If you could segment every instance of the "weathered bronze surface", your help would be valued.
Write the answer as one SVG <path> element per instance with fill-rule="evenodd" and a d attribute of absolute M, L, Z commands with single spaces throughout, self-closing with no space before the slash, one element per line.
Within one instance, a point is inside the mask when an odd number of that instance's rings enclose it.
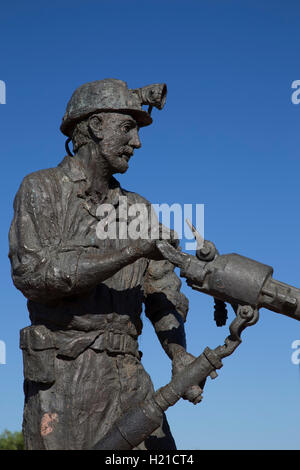
<path fill-rule="evenodd" d="M 14 284 L 27 298 L 31 325 L 21 331 L 20 345 L 23 351 L 25 400 L 23 428 L 26 449 L 89 449 L 104 436 L 118 418 L 131 406 L 151 397 L 154 391 L 150 378 L 142 366 L 137 337 L 142 333 L 141 311 L 144 302 L 146 315 L 151 321 L 165 351 L 172 361 L 174 376 L 195 358 L 186 352 L 184 325 L 188 309 L 188 301 L 180 291 L 181 282 L 175 274 L 173 264 L 163 258 L 153 239 L 99 239 L 96 235 L 97 207 L 109 202 L 118 210 L 120 196 L 127 197 L 128 206 L 141 202 L 149 206 L 149 202 L 139 195 L 122 188 L 112 175 L 126 172 L 133 152 L 141 146 L 138 132 L 140 127 L 151 124 L 151 107 L 163 108 L 166 97 L 166 86 L 157 84 L 135 90 L 128 90 L 126 83 L 116 79 L 107 79 L 86 84 L 75 91 L 68 105 L 61 127 L 62 132 L 68 137 L 67 147 L 69 153 L 57 167 L 38 171 L 25 177 L 14 201 L 15 214 L 10 231 L 10 257 Z M 140 449 L 175 449 L 175 444 L 164 415 L 160 426 L 137 447 Z M 200 402 L 202 389 L 197 385 L 186 390 L 185 398 L 195 403 Z M 171 233 L 168 241 L 177 251 L 177 242 Z M 68 144 L 72 139 L 74 155 L 69 151 Z M 149 105 L 148 112 L 142 108 L 143 103 Z"/>
<path fill-rule="evenodd" d="M 205 381 L 209 375 L 212 379 L 217 377 L 216 369 L 222 368 L 222 359 L 231 355 L 242 342 L 240 335 L 244 329 L 255 324 L 259 318 L 259 308 L 264 307 L 300 321 L 300 289 L 288 285 L 272 279 L 273 268 L 236 254 L 220 255 L 211 241 L 201 241 L 202 248 L 196 251 L 196 256 L 180 253 L 167 242 L 158 240 L 157 246 L 165 258 L 181 269 L 180 274 L 185 277 L 189 286 L 199 291 L 215 297 L 215 303 L 229 302 L 237 315 L 229 327 L 230 335 L 226 337 L 224 345 L 216 347 L 213 351 L 207 347 L 200 356 L 173 377 L 170 383 L 160 389 L 151 397 L 138 405 L 131 408 L 118 419 L 108 431 L 106 435 L 94 446 L 94 450 L 131 449 L 138 445 L 146 436 L 151 434 L 160 424 L 164 411 L 175 404 L 185 392 L 189 388 Z"/>
<path fill-rule="evenodd" d="M 107 79 L 86 84 L 76 90 L 69 101 L 60 130 L 67 136 L 66 148 L 68 154 L 57 167 L 35 172 L 25 177 L 16 196 L 14 204 L 15 215 L 10 230 L 10 253 L 13 281 L 27 298 L 31 324 L 20 332 L 20 346 L 23 352 L 25 401 L 23 428 L 26 449 L 176 449 L 164 412 L 182 397 L 196 404 L 201 401 L 201 394 L 207 377 L 215 378 L 224 358 L 232 354 L 241 342 L 240 335 L 243 329 L 256 323 L 259 309 L 264 307 L 300 321 L 300 290 L 273 279 L 271 267 L 236 254 L 220 255 L 212 242 L 203 241 L 193 257 L 180 251 L 175 234 L 158 223 L 155 236 L 134 238 L 121 236 L 124 225 L 124 209 L 121 201 L 126 200 L 125 225 L 130 223 L 130 208 L 142 203 L 152 215 L 150 202 L 139 195 L 123 189 L 112 175 L 126 172 L 134 150 L 140 148 L 139 128 L 152 123 L 151 112 L 153 106 L 163 109 L 167 91 L 165 84 L 157 84 L 130 91 L 122 80 Z M 207 347 L 197 359 L 187 353 L 184 328 L 189 302 L 180 291 L 181 282 L 174 271 L 175 266 L 180 268 L 180 274 L 192 288 L 214 297 L 216 326 L 224 326 L 227 316 L 225 301 L 231 304 L 236 315 L 224 344 L 212 350 Z M 142 331 L 141 311 L 144 303 L 146 315 L 152 322 L 161 344 L 172 363 L 172 381 L 155 393 L 150 377 L 143 368 L 137 340 Z M 117 237 L 98 237 L 99 210 L 109 205 L 116 214 Z M 190 223 L 196 239 L 201 237 Z M 70 140 L 73 144 L 74 156 L 69 149 Z M 141 105 L 149 105 L 148 112 Z"/>

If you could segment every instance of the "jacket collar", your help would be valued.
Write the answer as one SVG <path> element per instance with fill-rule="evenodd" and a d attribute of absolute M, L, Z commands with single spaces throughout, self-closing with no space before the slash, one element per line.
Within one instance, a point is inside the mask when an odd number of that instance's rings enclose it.
<path fill-rule="evenodd" d="M 81 189 L 79 194 L 81 197 L 85 197 L 85 191 L 89 185 L 88 177 L 85 173 L 84 168 L 80 163 L 80 161 L 70 156 L 65 156 L 63 160 L 57 165 L 71 181 L 75 183 L 76 182 L 84 181 L 87 183 Z M 113 177 L 112 177 L 109 184 L 109 197 L 110 201 L 114 204 L 118 203 L 119 196 L 124 194 L 121 187 L 119 182 Z"/>
<path fill-rule="evenodd" d="M 65 156 L 63 160 L 58 165 L 58 166 L 66 175 L 72 182 L 84 181 L 83 180 L 87 181 L 87 178 L 84 172 L 84 168 L 80 165 L 79 161 L 70 156 Z"/>

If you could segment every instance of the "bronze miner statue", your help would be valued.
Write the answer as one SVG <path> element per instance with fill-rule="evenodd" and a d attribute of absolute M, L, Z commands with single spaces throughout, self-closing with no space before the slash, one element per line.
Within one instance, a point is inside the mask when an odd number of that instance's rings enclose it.
<path fill-rule="evenodd" d="M 35 172 L 25 177 L 16 196 L 14 204 L 15 215 L 10 230 L 10 256 L 14 284 L 27 297 L 31 325 L 21 330 L 20 345 L 23 352 L 25 401 L 23 428 L 26 449 L 129 449 L 170 450 L 176 448 L 164 412 L 182 397 L 195 404 L 201 401 L 201 394 L 207 377 L 216 378 L 223 359 L 233 353 L 240 344 L 242 330 L 257 323 L 261 306 L 300 321 L 300 290 L 272 278 L 273 268 L 237 254 L 220 255 L 212 242 L 204 240 L 192 225 L 188 223 L 197 241 L 196 256 L 181 252 L 175 233 L 158 223 L 153 214 L 150 203 L 139 195 L 121 188 L 113 174 L 126 172 L 134 149 L 140 148 L 139 128 L 151 124 L 152 106 L 162 109 L 166 98 L 166 84 L 157 84 L 130 91 L 122 80 L 106 79 L 85 84 L 77 89 L 70 100 L 60 129 L 67 137 L 66 148 L 68 154 L 57 167 Z M 227 317 L 226 302 L 231 304 L 236 315 L 223 345 L 214 349 L 206 348 L 197 358 L 186 352 L 184 325 L 188 309 L 188 300 L 180 291 L 181 282 L 174 272 L 175 267 L 180 268 L 180 274 L 191 288 L 214 297 L 216 326 L 225 325 Z M 142 331 L 141 315 L 143 303 L 163 348 L 172 361 L 172 381 L 155 392 L 149 376 L 143 368 L 137 340 Z M 131 225 L 135 206 L 142 212 L 141 205 L 147 211 L 137 226 L 147 228 L 136 236 L 126 229 Z M 74 155 L 68 149 L 72 139 Z M 149 104 L 147 112 L 141 107 Z"/>
<path fill-rule="evenodd" d="M 142 331 L 141 311 L 144 303 L 146 315 L 152 323 L 162 346 L 172 362 L 173 378 L 195 359 L 186 351 L 184 324 L 188 309 L 188 301 L 180 291 L 181 282 L 174 271 L 174 264 L 166 259 L 158 247 L 154 238 L 98 238 L 96 229 L 99 222 L 98 209 L 104 204 L 111 204 L 119 214 L 121 197 L 126 198 L 129 211 L 131 205 L 141 203 L 149 207 L 150 203 L 141 196 L 123 189 L 113 175 L 126 172 L 134 150 L 140 148 L 139 128 L 151 124 L 151 107 L 163 108 L 166 97 L 166 84 L 157 84 L 137 89 L 129 89 L 123 80 L 105 79 L 84 84 L 73 93 L 62 121 L 61 130 L 67 137 L 66 147 L 68 154 L 57 167 L 34 172 L 24 178 L 14 201 L 14 217 L 10 231 L 10 258 L 14 284 L 27 298 L 31 325 L 21 330 L 20 345 L 23 353 L 25 402 L 23 424 L 26 449 L 90 449 L 105 436 L 112 426 L 129 408 L 150 398 L 154 392 L 152 383 L 141 362 L 141 353 L 138 348 L 138 337 Z M 176 449 L 165 415 L 162 416 L 159 426 L 138 445 L 138 449 Z M 179 252 L 177 239 L 171 230 L 166 241 L 166 228 L 159 224 L 158 238 L 164 238 L 164 244 Z M 184 397 L 195 404 L 201 400 L 202 385 L 192 384 L 184 393 Z M 74 156 L 70 151 L 68 145 L 72 140 Z M 117 218 L 117 230 L 122 220 L 120 214 Z M 143 106 L 150 105 L 147 112 Z"/>

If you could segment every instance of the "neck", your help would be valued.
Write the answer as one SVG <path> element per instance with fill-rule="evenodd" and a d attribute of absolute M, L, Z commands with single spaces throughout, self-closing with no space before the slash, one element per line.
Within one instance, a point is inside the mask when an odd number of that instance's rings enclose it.
<path fill-rule="evenodd" d="M 112 176 L 112 172 L 110 170 L 106 161 L 101 154 L 98 148 L 95 143 L 90 143 L 80 148 L 73 158 L 77 159 L 83 167 L 89 183 L 88 188 L 89 192 L 93 193 L 94 192 L 105 194 L 107 193 L 109 187 L 109 183 Z"/>

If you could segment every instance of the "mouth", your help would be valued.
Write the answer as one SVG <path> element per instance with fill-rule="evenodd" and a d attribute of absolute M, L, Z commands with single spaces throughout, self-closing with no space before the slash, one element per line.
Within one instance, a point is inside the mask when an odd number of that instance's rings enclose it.
<path fill-rule="evenodd" d="M 131 150 L 126 150 L 128 151 L 124 151 L 122 155 L 123 158 L 128 162 L 132 156 L 133 155 L 133 151 Z"/>

